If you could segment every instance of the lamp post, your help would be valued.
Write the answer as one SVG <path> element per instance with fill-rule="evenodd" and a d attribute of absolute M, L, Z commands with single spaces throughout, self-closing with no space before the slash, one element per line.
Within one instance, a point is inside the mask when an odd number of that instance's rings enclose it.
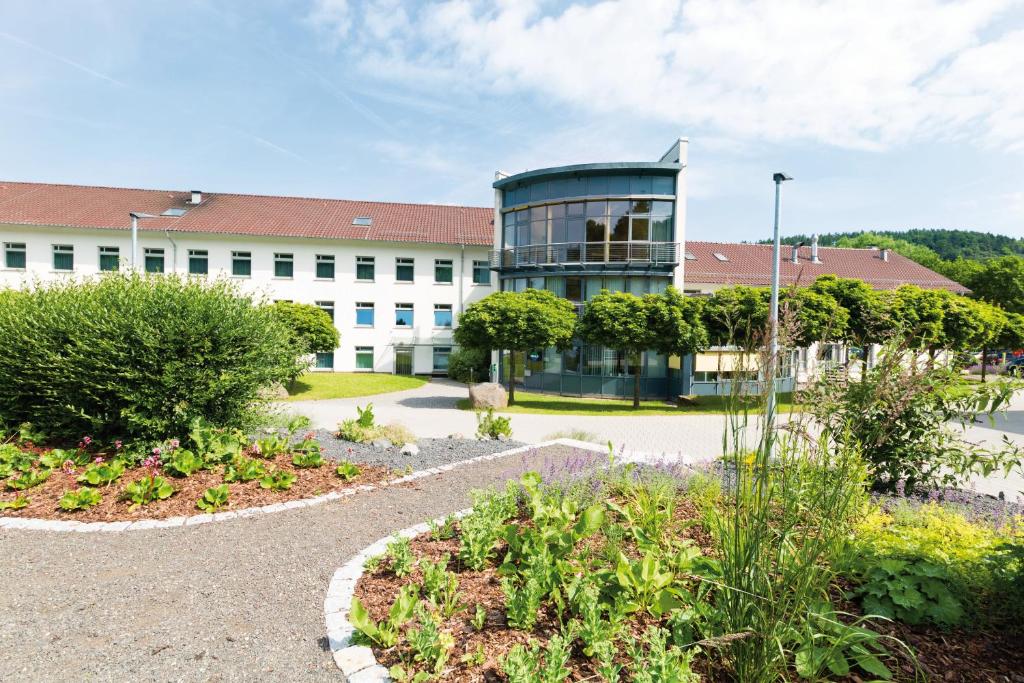
<path fill-rule="evenodd" d="M 773 240 L 773 264 L 771 288 L 769 361 L 768 366 L 770 389 L 767 399 L 766 413 L 768 429 L 774 430 L 776 399 L 776 383 L 775 378 L 779 349 L 779 300 L 781 245 L 780 238 L 780 215 L 781 183 L 793 179 L 782 172 L 777 172 L 772 175 L 775 183 L 774 227 Z"/>
<path fill-rule="evenodd" d="M 140 212 L 130 212 L 131 226 L 131 254 L 130 265 L 132 270 L 136 270 L 137 261 L 138 239 L 138 219 L 149 218 L 155 218 L 158 216 Z"/>

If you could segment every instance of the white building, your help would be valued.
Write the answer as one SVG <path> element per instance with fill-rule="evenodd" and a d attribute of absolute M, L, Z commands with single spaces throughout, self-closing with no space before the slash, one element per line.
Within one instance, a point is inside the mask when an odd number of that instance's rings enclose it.
<path fill-rule="evenodd" d="M 231 278 L 246 290 L 264 295 L 269 300 L 287 300 L 318 305 L 331 313 L 342 336 L 336 352 L 318 355 L 317 366 L 327 370 L 444 374 L 452 344 L 452 327 L 463 307 L 495 290 L 487 259 L 493 236 L 492 209 L 464 207 L 91 187 L 0 182 L 0 286 L 22 286 L 29 282 L 89 276 L 133 263 L 129 212 L 152 215 L 138 220 L 137 266 L 148 271 Z"/>

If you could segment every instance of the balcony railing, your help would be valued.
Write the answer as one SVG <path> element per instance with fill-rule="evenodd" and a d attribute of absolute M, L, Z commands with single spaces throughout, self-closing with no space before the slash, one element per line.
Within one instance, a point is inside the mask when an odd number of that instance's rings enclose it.
<path fill-rule="evenodd" d="M 512 247 L 490 251 L 490 268 L 496 270 L 529 267 L 598 264 L 635 265 L 644 266 L 659 265 L 670 266 L 679 264 L 678 243 L 668 242 L 568 242 Z"/>

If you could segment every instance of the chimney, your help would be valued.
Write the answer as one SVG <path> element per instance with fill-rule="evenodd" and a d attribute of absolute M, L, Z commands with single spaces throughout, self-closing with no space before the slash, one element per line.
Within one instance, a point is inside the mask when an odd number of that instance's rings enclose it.
<path fill-rule="evenodd" d="M 193 205 L 199 205 L 202 201 L 202 192 L 199 190 L 191 190 L 191 199 L 190 203 Z"/>
<path fill-rule="evenodd" d="M 821 260 L 819 256 L 819 239 L 817 234 L 813 234 L 811 242 L 811 262 L 815 264 L 820 264 Z"/>
<path fill-rule="evenodd" d="M 797 264 L 799 260 L 799 250 L 803 243 L 793 245 L 792 254 L 790 259 L 792 263 Z"/>
<path fill-rule="evenodd" d="M 889 258 L 889 250 L 886 248 L 881 248 L 880 251 L 880 259 L 884 262 L 888 262 Z"/>

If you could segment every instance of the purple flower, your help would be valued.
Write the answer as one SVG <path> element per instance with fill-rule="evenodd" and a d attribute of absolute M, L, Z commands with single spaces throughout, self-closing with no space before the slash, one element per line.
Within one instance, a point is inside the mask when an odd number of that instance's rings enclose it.
<path fill-rule="evenodd" d="M 153 471 L 160 469 L 161 463 L 158 452 L 154 454 L 148 457 L 143 461 L 142 466 Z M 160 449 L 154 449 L 154 451 L 158 451 Z"/>

